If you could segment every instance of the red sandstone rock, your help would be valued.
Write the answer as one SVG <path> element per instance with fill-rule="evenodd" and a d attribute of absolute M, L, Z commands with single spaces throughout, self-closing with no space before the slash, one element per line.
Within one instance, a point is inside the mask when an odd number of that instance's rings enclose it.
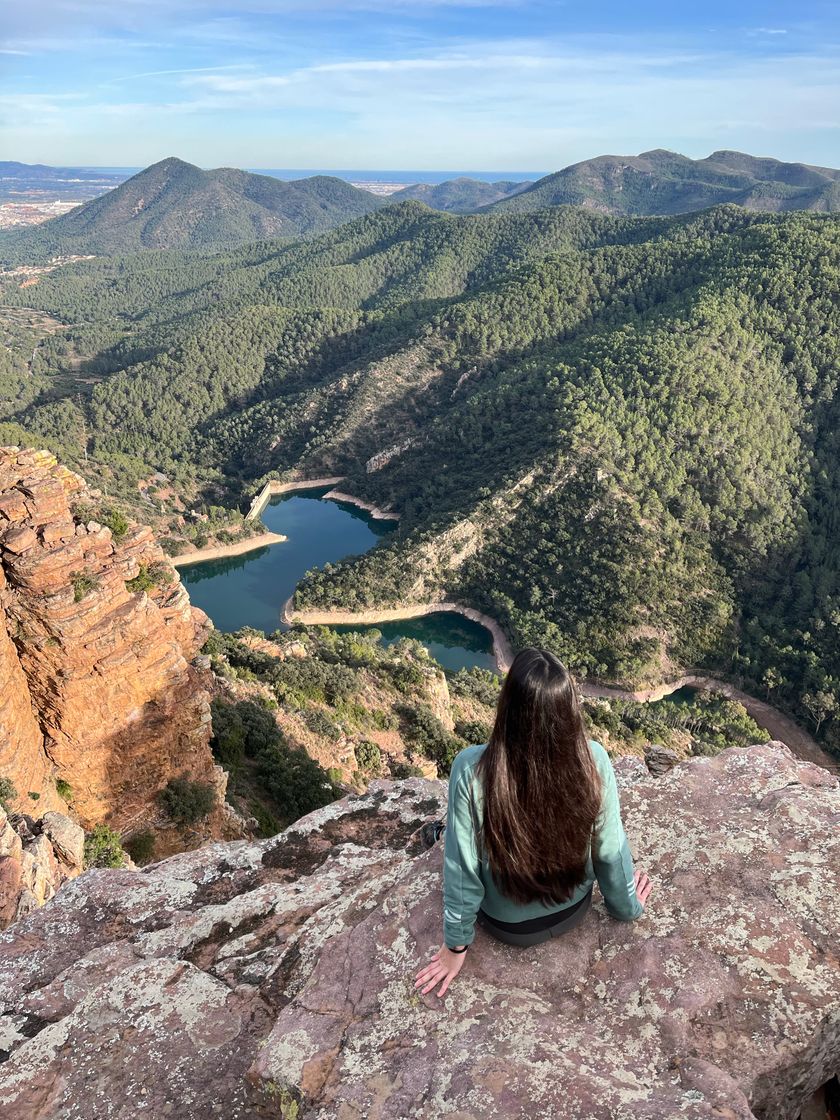
<path fill-rule="evenodd" d="M 0 930 L 35 909 L 54 896 L 60 886 L 81 873 L 84 863 L 84 831 L 62 813 L 48 812 L 40 822 L 24 816 L 9 819 L 5 811 L 0 807 Z"/>
<path fill-rule="evenodd" d="M 795 1120 L 804 1102 L 840 1065 L 840 914 L 840 786 L 828 772 L 797 760 L 779 743 L 690 760 L 656 779 L 639 760 L 622 760 L 617 767 L 630 843 L 656 886 L 647 914 L 634 925 L 612 921 L 598 899 L 584 922 L 565 937 L 527 951 L 500 944 L 479 931 L 462 973 L 444 1001 L 415 994 L 412 976 L 441 935 L 440 845 L 423 854 L 411 839 L 423 821 L 441 815 L 447 788 L 440 781 L 375 782 L 367 793 L 319 810 L 269 841 L 215 845 L 173 857 L 141 872 L 91 871 L 64 887 L 50 903 L 0 935 L 0 1030 L 12 1055 L 0 1068 L 0 1109 L 4 1120 L 137 1120 L 141 1112 L 187 1120 L 248 1120 L 299 1114 L 301 1120 L 528 1120 L 545 1117 L 587 1120 Z"/>
<path fill-rule="evenodd" d="M 19 859 L 11 856 L 0 856 L 0 929 L 6 928 L 17 916 L 19 899 L 21 892 L 21 864 Z"/>
<path fill-rule="evenodd" d="M 160 818 L 156 794 L 176 775 L 212 783 L 219 791 L 218 807 L 189 843 L 236 834 L 223 807 L 224 779 L 209 750 L 209 696 L 189 664 L 206 637 L 207 616 L 192 608 L 177 575 L 147 527 L 133 526 L 119 543 L 100 523 L 76 524 L 72 502 L 89 511 L 92 498 L 80 477 L 60 466 L 48 452 L 0 448 L 0 764 L 0 776 L 11 778 L 21 798 L 15 807 L 39 813 L 67 808 L 54 789 L 59 776 L 71 785 L 73 811 L 86 829 L 103 820 L 123 832 L 153 825 L 165 827 L 158 839 L 158 853 L 181 849 L 185 841 Z M 143 566 L 158 565 L 171 581 L 147 593 L 132 593 L 125 585 Z M 15 522 L 1 533 L 10 516 Z"/>
<path fill-rule="evenodd" d="M 27 515 L 27 506 L 21 491 L 16 490 L 11 492 L 0 495 L 0 522 L 4 519 L 11 522 L 16 522 L 24 519 Z"/>
<path fill-rule="evenodd" d="M 35 532 L 30 527 L 21 527 L 8 530 L 0 540 L 0 545 L 4 549 L 15 554 L 23 553 L 37 543 L 37 538 Z"/>

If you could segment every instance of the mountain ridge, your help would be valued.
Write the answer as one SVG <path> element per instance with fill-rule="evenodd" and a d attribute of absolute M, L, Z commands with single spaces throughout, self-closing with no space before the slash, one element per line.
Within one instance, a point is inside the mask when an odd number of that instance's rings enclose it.
<path fill-rule="evenodd" d="M 319 233 L 382 206 L 384 201 L 339 179 L 325 176 L 285 181 L 232 168 L 205 170 L 171 155 L 147 168 L 106 193 L 42 225 L 0 235 L 0 252 L 81 253 L 113 254 L 146 249 L 213 249 L 267 237 L 292 239 Z"/>
<path fill-rule="evenodd" d="M 840 170 L 761 157 L 724 149 L 697 161 L 666 149 L 653 149 L 634 156 L 603 155 L 574 164 L 542 178 L 511 197 L 490 204 L 489 208 L 522 212 L 558 205 L 579 205 L 605 213 L 631 215 L 671 215 L 690 212 L 729 202 L 758 210 L 840 210 Z"/>

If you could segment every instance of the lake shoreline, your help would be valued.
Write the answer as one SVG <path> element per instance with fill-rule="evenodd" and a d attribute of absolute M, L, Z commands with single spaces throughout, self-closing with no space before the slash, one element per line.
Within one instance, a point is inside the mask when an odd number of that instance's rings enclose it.
<path fill-rule="evenodd" d="M 729 682 L 706 674 L 688 672 L 673 680 L 645 689 L 634 690 L 587 680 L 579 681 L 580 694 L 588 698 L 618 699 L 642 703 L 656 703 L 684 687 L 711 690 L 741 703 L 750 716 L 774 739 L 784 742 L 796 756 L 834 772 L 838 772 L 838 762 L 797 722 L 767 702 L 750 695 Z M 361 611 L 335 609 L 295 611 L 292 606 L 294 592 L 283 604 L 280 616 L 284 624 L 368 626 L 404 621 L 442 613 L 456 613 L 483 626 L 491 634 L 493 655 L 500 674 L 507 673 L 515 652 L 509 638 L 495 619 L 475 609 L 450 600 L 388 608 L 373 608 Z M 397 521 L 400 517 L 334 487 L 344 478 L 334 476 L 285 482 L 270 480 L 254 500 L 252 511 L 259 505 L 260 510 L 275 495 L 331 486 L 323 499 L 351 504 L 363 509 L 374 519 Z M 225 546 L 216 546 L 175 557 L 172 562 L 176 568 L 214 559 L 243 554 L 258 548 L 287 540 L 284 534 L 267 533 Z"/>
<path fill-rule="evenodd" d="M 726 681 L 703 674 L 686 674 L 674 680 L 643 690 L 631 690 L 584 680 L 579 682 L 580 693 L 588 698 L 620 699 L 643 703 L 654 703 L 685 687 L 712 690 L 741 703 L 750 716 L 774 739 L 783 742 L 798 758 L 834 772 L 838 771 L 838 762 L 820 746 L 810 734 L 791 718 L 768 703 L 754 697 Z M 454 612 L 481 624 L 490 632 L 493 640 L 493 653 L 500 673 L 506 673 L 513 659 L 513 648 L 507 636 L 496 621 L 476 610 L 451 601 L 444 601 L 393 608 L 371 609 L 362 611 L 318 610 L 293 611 L 291 597 L 283 604 L 282 619 L 289 625 L 300 623 L 307 625 L 373 625 L 422 617 L 435 613 Z"/>
<path fill-rule="evenodd" d="M 269 480 L 254 498 L 248 512 L 245 516 L 246 521 L 255 519 L 261 513 L 272 497 L 282 494 L 301 490 L 325 487 L 332 487 L 343 481 L 345 476 L 331 476 L 321 478 L 283 482 L 276 480 Z"/>
<path fill-rule="evenodd" d="M 292 596 L 284 603 L 281 616 L 288 625 L 299 623 L 306 625 L 375 625 L 379 623 L 408 620 L 436 613 L 456 613 L 482 625 L 490 632 L 493 640 L 493 653 L 500 672 L 506 672 L 513 658 L 513 652 L 509 640 L 495 620 L 472 608 L 450 601 L 444 601 L 393 608 L 373 609 L 362 611 L 318 611 L 312 610 L 292 611 Z"/>
<path fill-rule="evenodd" d="M 401 515 L 396 512 L 390 512 L 347 493 L 334 489 L 324 495 L 324 499 L 351 504 L 368 512 L 371 518 L 377 520 L 400 521 Z"/>
<path fill-rule="evenodd" d="M 206 561 L 241 555 L 253 551 L 262 547 L 284 542 L 288 540 L 287 536 L 277 533 L 267 532 L 223 545 L 212 546 L 168 558 L 171 564 L 176 568 Z"/>

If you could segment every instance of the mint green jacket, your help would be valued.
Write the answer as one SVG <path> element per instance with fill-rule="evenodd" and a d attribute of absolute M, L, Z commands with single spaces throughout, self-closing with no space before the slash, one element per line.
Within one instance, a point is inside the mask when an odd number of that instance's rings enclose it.
<path fill-rule="evenodd" d="M 641 916 L 643 909 L 636 896 L 633 863 L 622 822 L 615 776 L 609 756 L 601 743 L 589 741 L 602 785 L 602 805 L 587 863 L 585 879 L 563 904 L 545 907 L 542 903 L 519 904 L 503 895 L 496 884 L 486 861 L 478 851 L 477 830 L 481 825 L 483 806 L 481 783 L 475 775 L 475 768 L 484 750 L 485 745 L 468 747 L 455 756 L 450 775 L 444 857 L 444 940 L 449 947 L 470 944 L 474 938 L 476 917 L 480 907 L 489 917 L 508 923 L 524 921 L 561 910 L 582 900 L 597 878 L 608 912 L 615 918 L 629 922 Z"/>

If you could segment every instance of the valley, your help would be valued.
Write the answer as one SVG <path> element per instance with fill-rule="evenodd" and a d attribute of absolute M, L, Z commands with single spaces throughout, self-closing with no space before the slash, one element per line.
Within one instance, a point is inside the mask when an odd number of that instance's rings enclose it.
<path fill-rule="evenodd" d="M 0 285 L 0 301 L 10 315 L 27 306 L 66 327 L 40 339 L 36 376 L 25 377 L 25 351 L 11 354 L 8 383 L 16 388 L 0 424 L 3 442 L 47 446 L 154 524 L 168 554 L 196 560 L 217 548 L 219 569 L 182 569 L 222 626 L 276 630 L 281 606 L 294 593 L 290 617 L 391 624 L 449 603 L 495 622 L 508 645 L 545 644 L 558 651 L 582 679 L 634 693 L 699 672 L 761 697 L 810 728 L 829 751 L 840 749 L 837 604 L 836 503 L 838 218 L 828 213 L 764 214 L 729 205 L 675 217 L 613 217 L 566 205 L 519 213 L 445 214 L 408 200 L 383 207 L 306 241 L 263 240 L 217 251 L 152 250 L 78 261 L 43 275 L 27 289 L 7 273 Z M 261 495 L 286 492 L 304 478 L 324 479 L 367 509 L 400 513 L 399 525 L 370 550 L 348 547 L 305 563 L 281 595 L 253 575 L 291 542 L 250 550 L 248 520 Z M 227 614 L 217 580 L 235 578 L 251 607 Z"/>

